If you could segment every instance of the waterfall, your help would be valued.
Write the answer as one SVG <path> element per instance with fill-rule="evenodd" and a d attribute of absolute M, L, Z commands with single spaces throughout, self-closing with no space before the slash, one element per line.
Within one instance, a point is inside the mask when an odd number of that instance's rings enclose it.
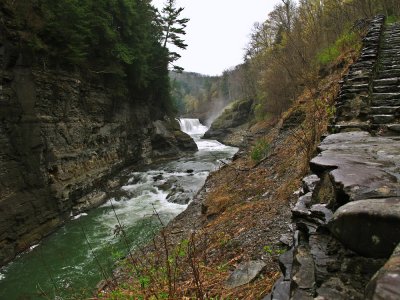
<path fill-rule="evenodd" d="M 199 119 L 182 118 L 178 120 L 182 131 L 190 135 L 203 135 L 208 129 L 208 128 L 200 123 Z"/>

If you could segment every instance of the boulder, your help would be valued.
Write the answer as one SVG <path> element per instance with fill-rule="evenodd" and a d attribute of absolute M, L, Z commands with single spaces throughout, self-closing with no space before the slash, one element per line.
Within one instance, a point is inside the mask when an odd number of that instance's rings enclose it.
<path fill-rule="evenodd" d="M 230 275 L 225 284 L 227 288 L 233 288 L 241 286 L 245 284 L 247 284 L 254 280 L 260 273 L 264 268 L 267 265 L 262 261 L 258 260 L 256 261 L 250 261 L 242 263 L 236 268 L 234 272 Z"/>
<path fill-rule="evenodd" d="M 308 208 L 311 202 L 312 198 L 312 193 L 310 192 L 300 197 L 299 198 L 296 204 L 292 210 L 292 213 L 293 217 L 306 217 L 310 215 L 311 213 Z"/>
<path fill-rule="evenodd" d="M 282 276 L 275 284 L 270 294 L 263 298 L 263 300 L 289 300 L 290 298 L 290 281 L 285 280 Z"/>
<path fill-rule="evenodd" d="M 371 300 L 374 299 L 384 299 L 391 300 L 400 299 L 400 243 L 396 248 L 389 260 L 386 263 L 374 276 L 367 286 L 366 290 L 365 299 Z"/>
<path fill-rule="evenodd" d="M 313 174 L 303 178 L 302 182 L 302 186 L 304 193 L 306 193 L 313 192 L 320 179 L 317 175 Z"/>
<path fill-rule="evenodd" d="M 166 117 L 165 120 L 158 120 L 153 122 L 153 133 L 151 139 L 151 144 L 153 152 L 153 156 L 158 157 L 174 157 L 179 156 L 180 152 L 194 152 L 198 150 L 197 146 L 193 139 L 187 134 L 181 131 L 176 129 L 176 120 L 173 121 Z"/>
<path fill-rule="evenodd" d="M 332 234 L 348 248 L 364 256 L 377 258 L 382 257 L 389 257 L 396 246 L 400 241 L 400 198 L 372 199 L 355 201 L 347 204 L 341 207 L 335 212 L 333 217 L 328 226 Z"/>
<path fill-rule="evenodd" d="M 292 273 L 293 274 L 292 279 L 294 284 L 301 290 L 308 292 L 314 288 L 315 284 L 315 275 L 314 262 L 312 256 L 308 247 L 304 245 L 301 245 L 295 249 L 294 255 L 294 259 Z"/>

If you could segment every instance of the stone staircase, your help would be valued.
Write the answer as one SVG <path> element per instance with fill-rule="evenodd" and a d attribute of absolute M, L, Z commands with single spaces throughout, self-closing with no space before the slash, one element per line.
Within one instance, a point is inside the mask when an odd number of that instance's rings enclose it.
<path fill-rule="evenodd" d="M 371 128 L 375 131 L 393 135 L 400 134 L 400 24 L 392 24 L 385 31 L 382 40 L 379 59 L 376 74 L 372 82 L 371 104 L 370 111 L 370 121 L 372 125 Z"/>
<path fill-rule="evenodd" d="M 364 45 L 361 55 L 358 61 L 351 66 L 348 75 L 346 75 L 341 83 L 341 91 L 336 102 L 337 114 L 334 124 L 330 126 L 331 132 L 335 133 L 347 131 L 359 130 L 368 131 L 375 135 L 398 135 L 400 132 L 400 24 L 392 24 L 383 30 L 383 16 L 378 16 L 372 22 L 369 31 L 363 41 Z"/>
<path fill-rule="evenodd" d="M 279 257 L 282 276 L 276 283 L 272 291 L 264 300 L 359 299 L 400 299 L 400 23 L 385 27 L 383 15 L 372 20 L 367 34 L 363 42 L 364 46 L 359 60 L 353 64 L 348 73 L 341 82 L 341 90 L 337 99 L 334 123 L 330 127 L 331 134 L 324 139 L 318 148 L 320 154 L 310 161 L 310 167 L 313 174 L 303 179 L 303 185 L 298 201 L 292 209 L 292 240 L 288 245 L 291 249 Z"/>

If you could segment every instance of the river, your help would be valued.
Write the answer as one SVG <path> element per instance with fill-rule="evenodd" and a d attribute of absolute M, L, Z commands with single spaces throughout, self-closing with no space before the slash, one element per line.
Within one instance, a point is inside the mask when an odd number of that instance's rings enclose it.
<path fill-rule="evenodd" d="M 117 235 L 118 219 L 124 228 L 131 248 L 146 243 L 160 229 L 160 223 L 154 215 L 154 208 L 158 213 L 165 224 L 186 209 L 188 203 L 203 185 L 209 173 L 219 167 L 221 160 L 229 160 L 238 149 L 230 147 L 213 140 L 204 140 L 200 138 L 207 129 L 196 119 L 180 119 L 181 129 L 192 136 L 198 146 L 199 152 L 174 161 L 152 166 L 142 170 L 119 175 L 124 184 L 112 193 L 105 204 L 88 212 L 74 217 L 61 228 L 25 253 L 21 254 L 11 263 L 0 269 L 0 300 L 27 299 L 83 299 L 92 293 L 97 282 L 104 278 L 103 274 L 110 275 L 116 261 L 127 254 L 126 240 Z"/>

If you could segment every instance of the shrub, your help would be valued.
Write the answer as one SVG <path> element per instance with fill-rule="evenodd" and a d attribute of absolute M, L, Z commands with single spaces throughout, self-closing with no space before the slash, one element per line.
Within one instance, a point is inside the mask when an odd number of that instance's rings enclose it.
<path fill-rule="evenodd" d="M 262 139 L 259 139 L 251 151 L 251 159 L 256 162 L 258 162 L 262 160 L 262 159 L 266 157 L 270 149 L 270 145 L 269 144 L 266 140 Z"/>
<path fill-rule="evenodd" d="M 358 49 L 361 47 L 359 35 L 353 31 L 346 31 L 336 40 L 334 44 L 324 49 L 317 54 L 317 60 L 320 64 L 325 65 L 329 64 L 336 60 L 340 55 L 348 49 Z"/>
<path fill-rule="evenodd" d="M 398 22 L 400 19 L 400 17 L 392 15 L 391 15 L 387 17 L 386 20 L 386 24 L 392 24 Z"/>

